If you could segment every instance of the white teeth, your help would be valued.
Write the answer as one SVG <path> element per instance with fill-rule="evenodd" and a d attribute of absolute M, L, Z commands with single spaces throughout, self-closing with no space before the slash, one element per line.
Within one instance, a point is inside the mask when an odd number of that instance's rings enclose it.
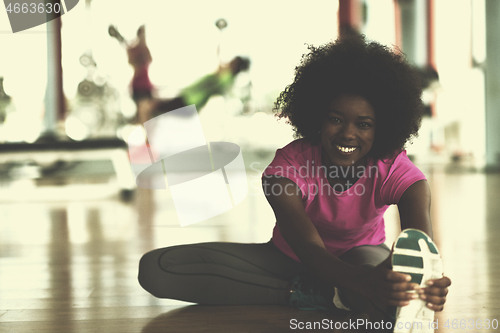
<path fill-rule="evenodd" d="M 358 148 L 356 147 L 344 147 L 337 145 L 337 148 L 341 151 L 345 153 L 350 153 L 356 150 Z"/>

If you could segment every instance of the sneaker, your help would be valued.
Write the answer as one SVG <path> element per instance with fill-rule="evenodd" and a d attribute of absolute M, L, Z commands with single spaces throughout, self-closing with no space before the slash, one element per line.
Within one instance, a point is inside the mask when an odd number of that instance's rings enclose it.
<path fill-rule="evenodd" d="M 412 277 L 411 282 L 419 284 L 421 287 L 425 287 L 428 280 L 441 278 L 443 274 L 442 260 L 435 244 L 424 232 L 414 229 L 405 229 L 398 237 L 395 242 L 393 251 L 392 260 L 393 270 L 399 272 L 407 274 Z M 397 308 L 396 312 L 394 328 L 394 333 L 409 333 L 413 332 L 424 333 L 435 332 L 430 326 L 434 319 L 434 311 L 425 306 L 427 302 L 420 299 L 410 300 L 409 305 Z"/>
<path fill-rule="evenodd" d="M 334 308 L 333 300 L 334 292 L 329 290 L 330 289 L 314 279 L 303 275 L 297 275 L 291 282 L 289 304 L 301 310 L 326 310 Z"/>

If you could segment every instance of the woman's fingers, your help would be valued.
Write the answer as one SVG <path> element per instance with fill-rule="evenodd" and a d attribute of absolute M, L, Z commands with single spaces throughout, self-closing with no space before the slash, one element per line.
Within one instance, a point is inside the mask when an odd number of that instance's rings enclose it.
<path fill-rule="evenodd" d="M 424 300 L 428 308 L 434 311 L 438 312 L 443 310 L 446 301 L 446 297 L 448 293 L 448 288 L 451 284 L 451 280 L 447 277 L 442 278 L 428 281 L 427 287 L 418 289 L 417 291 L 419 295 L 420 299 Z"/>
<path fill-rule="evenodd" d="M 431 303 L 427 302 L 429 303 L 426 304 L 428 308 L 434 311 L 439 312 L 443 310 L 444 306 L 442 305 L 438 305 Z"/>
<path fill-rule="evenodd" d="M 387 305 L 400 307 L 408 305 L 411 300 L 419 298 L 425 301 L 428 308 L 434 311 L 442 311 L 446 300 L 446 296 L 448 293 L 448 288 L 451 284 L 451 280 L 447 277 L 443 277 L 439 279 L 429 280 L 426 288 L 421 288 L 418 284 L 409 282 L 412 278 L 408 275 L 390 270 L 388 270 L 382 274 L 384 282 L 379 284 L 378 297 Z"/>
<path fill-rule="evenodd" d="M 428 287 L 429 286 L 441 288 L 445 288 L 450 286 L 451 285 L 451 281 L 448 277 L 444 276 L 443 277 L 439 279 L 429 280 L 427 283 Z"/>
<path fill-rule="evenodd" d="M 439 279 L 429 280 L 426 288 L 421 288 L 418 284 L 410 282 L 411 278 L 410 275 L 386 269 L 381 264 L 379 272 L 379 281 L 377 284 L 376 293 L 381 301 L 387 305 L 400 307 L 408 305 L 411 300 L 419 298 L 425 301 L 428 307 L 434 311 L 442 311 L 448 292 L 448 288 L 451 284 L 451 280 L 447 277 L 443 277 Z"/>
<path fill-rule="evenodd" d="M 395 306 L 399 306 L 399 307 L 408 305 L 410 301 L 419 297 L 417 293 L 409 291 L 414 291 L 418 289 L 420 285 L 413 283 L 407 282 L 407 279 L 403 276 L 404 277 L 395 279 L 404 282 L 399 282 L 387 281 L 383 284 L 379 290 L 379 298 L 383 300 L 387 305 Z"/>
<path fill-rule="evenodd" d="M 385 278 L 387 281 L 392 282 L 408 282 L 411 280 L 411 276 L 407 274 L 402 273 L 390 270 L 387 270 L 387 272 Z"/>
<path fill-rule="evenodd" d="M 422 288 L 418 290 L 418 293 L 429 297 L 432 296 L 436 296 L 445 297 L 448 293 L 449 292 L 448 288 L 428 287 L 426 288 Z"/>

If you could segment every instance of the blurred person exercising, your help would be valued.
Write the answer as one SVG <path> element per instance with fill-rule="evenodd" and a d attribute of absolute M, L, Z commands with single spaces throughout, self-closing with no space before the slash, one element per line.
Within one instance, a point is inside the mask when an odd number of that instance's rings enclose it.
<path fill-rule="evenodd" d="M 199 113 L 211 97 L 217 95 L 223 95 L 229 92 L 233 86 L 237 75 L 241 72 L 249 70 L 250 62 L 248 58 L 237 56 L 228 63 L 220 66 L 216 72 L 206 75 L 191 85 L 182 89 L 179 95 L 172 99 L 161 99 L 155 100 L 151 108 L 152 112 L 151 117 L 189 105 L 195 104 Z"/>
<path fill-rule="evenodd" d="M 239 56 L 234 57 L 230 62 L 219 66 L 216 72 L 206 75 L 194 83 L 182 89 L 178 96 L 170 99 L 162 99 L 154 97 L 155 89 L 148 76 L 149 67 L 152 61 L 152 56 L 146 43 L 145 30 L 144 25 L 137 29 L 137 39 L 129 45 L 113 25 L 109 27 L 109 34 L 114 37 L 127 48 L 128 61 L 134 70 L 134 74 L 131 84 L 132 97 L 137 107 L 137 122 L 142 123 L 160 114 L 180 108 L 189 105 L 195 104 L 198 112 L 203 108 L 211 97 L 215 95 L 223 95 L 229 92 L 233 86 L 236 77 L 240 72 L 247 71 L 250 66 L 250 59 Z"/>
<path fill-rule="evenodd" d="M 135 40 L 130 43 L 127 42 L 121 34 L 120 34 L 115 26 L 111 25 L 108 29 L 109 35 L 117 39 L 127 50 L 128 62 L 133 68 L 134 74 L 130 84 L 131 95 L 137 107 L 136 116 L 136 121 L 142 123 L 147 120 L 145 114 L 147 114 L 151 107 L 151 101 L 153 98 L 154 86 L 150 80 L 149 75 L 149 67 L 152 62 L 152 56 L 146 43 L 145 26 L 141 25 L 137 31 Z"/>

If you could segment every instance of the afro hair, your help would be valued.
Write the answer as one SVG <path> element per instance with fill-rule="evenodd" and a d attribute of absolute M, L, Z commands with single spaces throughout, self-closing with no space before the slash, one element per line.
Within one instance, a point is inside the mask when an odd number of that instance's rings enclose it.
<path fill-rule="evenodd" d="M 347 37 L 319 47 L 308 46 L 309 52 L 303 56 L 300 64 L 296 67 L 294 81 L 281 92 L 275 104 L 274 110 L 279 118 L 286 118 L 293 127 L 296 138 L 305 138 L 316 144 L 320 141 L 319 131 L 325 118 L 328 107 L 334 99 L 344 94 L 358 95 L 365 98 L 375 110 L 376 121 L 375 140 L 369 156 L 378 159 L 387 158 L 395 152 L 404 149 L 405 144 L 418 135 L 423 109 L 421 98 L 421 86 L 418 71 L 406 61 L 404 55 L 376 42 L 367 42 L 364 35 L 351 34 Z"/>

